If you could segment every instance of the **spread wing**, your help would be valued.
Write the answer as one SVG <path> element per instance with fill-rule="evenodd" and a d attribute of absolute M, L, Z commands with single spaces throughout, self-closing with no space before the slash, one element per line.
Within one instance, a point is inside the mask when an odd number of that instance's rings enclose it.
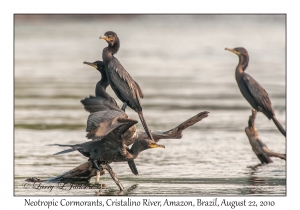
<path fill-rule="evenodd" d="M 117 111 L 112 110 L 108 111 L 101 111 L 95 112 L 90 114 L 87 120 L 87 126 L 86 131 L 88 132 L 87 137 L 89 139 L 99 139 L 103 137 L 120 126 L 124 124 L 124 122 L 117 120 L 120 118 L 127 118 L 127 114 L 126 113 L 122 111 Z"/>
<path fill-rule="evenodd" d="M 249 91 L 257 104 L 262 110 L 257 110 L 263 112 L 268 115 L 267 116 L 271 117 L 274 115 L 270 99 L 267 92 L 266 91 L 262 86 L 249 75 L 245 73 L 243 79 L 244 80 Z"/>
<path fill-rule="evenodd" d="M 109 73 L 109 76 L 111 80 L 111 84 L 110 84 L 113 89 L 118 97 L 119 97 L 121 101 L 126 102 L 130 107 L 141 108 L 141 104 L 139 98 L 144 95 L 143 94 L 140 88 L 121 64 L 115 57 L 108 65 L 107 69 Z"/>
<path fill-rule="evenodd" d="M 123 135 L 127 130 L 135 124 L 137 123 L 137 121 L 129 118 L 118 118 L 118 121 L 123 124 L 117 128 L 112 132 L 111 132 L 102 139 L 100 140 L 103 147 L 109 148 L 110 152 L 110 156 L 119 152 L 123 153 L 125 156 L 128 151 L 128 149 L 126 143 L 127 143 L 126 140 L 127 140 Z M 106 149 L 104 148 L 103 148 L 104 150 Z"/>
<path fill-rule="evenodd" d="M 139 122 L 133 119 L 127 118 L 120 118 L 117 120 L 121 123 L 123 123 L 123 125 L 118 128 L 119 138 L 131 127 L 137 123 Z M 125 138 L 124 140 L 126 140 Z"/>
<path fill-rule="evenodd" d="M 85 142 L 87 143 L 79 144 L 70 145 L 58 144 L 53 144 L 48 146 L 56 146 L 67 147 L 71 147 L 71 149 L 67 149 L 56 153 L 53 155 L 58 155 L 67 153 L 72 152 L 77 150 L 78 151 L 83 155 L 87 157 L 91 156 L 90 155 L 90 151 L 88 147 L 87 146 L 87 145 L 94 144 L 96 143 L 90 142 L 91 143 L 87 142 Z"/>
<path fill-rule="evenodd" d="M 102 111 L 117 110 L 115 111 L 121 110 L 113 99 L 112 99 L 113 101 L 108 100 L 105 98 L 97 96 L 98 97 L 92 96 L 91 96 L 88 98 L 82 99 L 81 102 L 83 105 L 85 110 L 91 113 L 98 112 L 98 111 Z"/>

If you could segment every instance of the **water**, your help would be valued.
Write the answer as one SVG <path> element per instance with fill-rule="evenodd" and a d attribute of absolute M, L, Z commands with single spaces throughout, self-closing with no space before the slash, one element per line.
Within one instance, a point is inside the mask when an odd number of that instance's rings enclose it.
<path fill-rule="evenodd" d="M 244 130 L 251 112 L 250 106 L 242 96 L 237 86 L 234 76 L 234 71 L 238 61 L 237 56 L 223 49 L 244 46 L 250 54 L 250 63 L 247 70 L 268 92 L 278 119 L 284 127 L 286 122 L 285 19 L 283 15 L 272 16 L 254 15 L 152 15 L 94 16 L 40 16 L 36 18 L 28 18 L 21 16 L 15 18 L 15 88 L 14 195 L 95 195 L 95 189 L 62 190 L 55 187 L 52 191 L 32 189 L 24 186 L 24 180 L 29 177 L 46 178 L 56 176 L 85 162 L 86 158 L 75 152 L 67 155 L 53 156 L 61 148 L 45 146 L 54 143 L 80 143 L 85 141 L 85 125 L 88 114 L 83 108 L 80 102 L 82 98 L 94 93 L 94 87 L 100 76 L 96 70 L 83 64 L 83 61 L 101 60 L 102 49 L 108 44 L 98 37 L 109 30 L 116 31 L 121 41 L 121 48 L 116 56 L 141 87 L 146 97 L 142 101 L 145 118 L 151 130 L 168 130 L 202 111 L 210 111 L 209 116 L 185 131 L 182 139 L 162 140 L 158 143 L 166 145 L 166 149 L 155 149 L 142 152 L 136 161 L 140 176 L 133 176 L 126 162 L 110 164 L 125 188 L 125 195 L 276 195 L 286 195 L 286 161 L 273 158 L 274 163 L 260 167 L 255 170 L 250 167 L 260 163 L 251 148 Z M 272 123 L 262 113 L 258 113 L 256 123 L 261 138 L 273 151 L 286 153 L 286 140 Z M 102 195 L 118 195 L 118 188 L 107 174 L 100 178 L 105 187 L 102 191 Z M 131 118 L 139 119 L 137 114 L 128 108 L 126 111 Z M 109 87 L 107 92 L 116 97 Z M 139 122 L 138 129 L 143 129 Z"/>

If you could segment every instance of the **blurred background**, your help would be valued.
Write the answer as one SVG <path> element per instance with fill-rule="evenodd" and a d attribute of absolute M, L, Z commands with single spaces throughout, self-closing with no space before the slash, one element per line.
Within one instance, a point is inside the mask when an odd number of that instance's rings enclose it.
<path fill-rule="evenodd" d="M 72 144 L 87 141 L 85 128 L 88 115 L 79 100 L 94 94 L 95 85 L 101 77 L 99 72 L 90 66 L 84 65 L 83 61 L 91 62 L 102 59 L 102 49 L 108 45 L 98 37 L 110 30 L 118 33 L 121 43 L 120 51 L 115 55 L 130 74 L 139 84 L 146 96 L 142 100 L 144 116 L 151 130 L 168 130 L 202 111 L 210 111 L 209 116 L 192 127 L 185 130 L 181 140 L 161 140 L 160 143 L 166 145 L 165 149 L 149 150 L 142 152 L 136 162 L 140 175 L 134 176 L 126 163 L 111 163 L 112 168 L 118 175 L 125 188 L 135 187 L 128 195 L 242 195 L 246 194 L 273 195 L 286 195 L 286 161 L 273 158 L 274 163 L 253 170 L 250 166 L 257 165 L 259 161 L 252 151 L 244 130 L 251 112 L 251 107 L 241 94 L 235 80 L 235 68 L 238 62 L 238 57 L 223 48 L 246 47 L 250 56 L 250 62 L 246 71 L 256 79 L 268 92 L 278 119 L 285 128 L 286 120 L 286 15 L 14 15 L 15 51 L 15 69 L 14 73 L 15 121 L 14 161 L 15 165 L 15 195 L 93 195 L 94 191 L 84 190 L 63 191 L 58 189 L 51 192 L 45 190 L 25 189 L 22 185 L 27 177 L 47 178 L 58 175 L 79 165 L 88 159 L 77 152 L 59 156 L 52 156 L 62 148 L 45 146 L 54 143 Z M 268 120 L 261 112 L 257 114 L 256 125 L 262 140 L 274 151 L 286 153 L 286 141 L 273 122 Z M 108 174 L 100 178 L 107 187 L 106 194 L 119 190 Z M 130 117 L 139 120 L 135 112 L 127 108 L 126 111 Z M 109 86 L 107 91 L 122 105 Z M 138 129 L 144 130 L 139 122 Z"/>

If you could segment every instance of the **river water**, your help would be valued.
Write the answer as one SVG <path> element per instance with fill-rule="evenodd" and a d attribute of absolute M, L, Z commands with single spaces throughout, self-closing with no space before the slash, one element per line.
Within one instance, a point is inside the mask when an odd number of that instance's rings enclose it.
<path fill-rule="evenodd" d="M 83 64 L 83 61 L 91 61 L 102 60 L 102 49 L 108 44 L 98 38 L 110 29 L 117 33 L 121 42 L 121 48 L 116 56 L 129 73 L 140 85 L 145 95 L 142 100 L 144 116 L 151 130 L 168 130 L 202 111 L 210 111 L 209 116 L 193 126 L 185 130 L 182 139 L 162 140 L 158 143 L 166 145 L 165 149 L 146 150 L 135 160 L 139 173 L 138 177 L 132 174 L 126 162 L 112 163 L 111 166 L 125 188 L 124 195 L 163 195 L 192 196 L 213 195 L 217 196 L 232 195 L 286 195 L 286 161 L 273 158 L 274 163 L 252 169 L 259 161 L 252 151 L 244 130 L 251 112 L 251 107 L 241 94 L 235 80 L 234 73 L 238 60 L 236 55 L 224 50 L 225 46 L 231 48 L 242 46 L 249 50 L 250 62 L 247 70 L 268 92 L 278 119 L 286 127 L 286 50 L 285 15 L 117 15 L 37 16 L 15 15 L 15 77 L 14 81 L 15 95 L 14 166 L 14 195 L 95 195 L 96 190 L 86 189 L 63 190 L 56 187 L 51 191 L 44 189 L 38 190 L 31 187 L 24 187 L 24 180 L 29 177 L 47 178 L 56 176 L 73 168 L 88 160 L 77 152 L 59 156 L 52 156 L 62 148 L 45 146 L 54 143 L 72 144 L 86 141 L 85 125 L 88 115 L 79 101 L 86 96 L 93 95 L 96 82 L 100 79 L 99 72 Z M 286 153 L 286 139 L 262 113 L 257 114 L 256 125 L 262 140 L 272 150 L 282 153 Z M 118 188 L 107 173 L 100 180 L 106 186 L 101 191 L 101 195 L 118 195 Z M 131 118 L 139 119 L 135 112 L 128 107 L 126 111 Z M 115 98 L 113 91 L 108 86 L 108 92 Z M 138 129 L 144 130 L 139 122 Z M 116 101 L 121 105 L 120 99 Z"/>

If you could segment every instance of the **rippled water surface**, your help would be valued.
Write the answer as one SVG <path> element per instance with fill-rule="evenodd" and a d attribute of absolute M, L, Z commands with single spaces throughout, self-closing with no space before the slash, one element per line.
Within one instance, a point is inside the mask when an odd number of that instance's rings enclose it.
<path fill-rule="evenodd" d="M 182 139 L 161 140 L 159 143 L 166 145 L 165 149 L 145 150 L 135 161 L 139 171 L 138 177 L 132 174 L 126 162 L 112 163 L 111 166 L 125 188 L 124 195 L 286 195 L 286 161 L 273 158 L 274 163 L 252 169 L 259 161 L 252 151 L 244 131 L 251 113 L 251 107 L 241 94 L 235 81 L 234 72 L 239 57 L 223 49 L 244 46 L 250 54 L 250 63 L 247 70 L 269 93 L 277 117 L 284 127 L 286 122 L 285 45 L 285 16 L 193 15 L 189 16 L 181 15 L 165 16 L 161 15 L 121 16 L 109 16 L 42 16 L 30 18 L 23 16 L 15 16 L 15 90 L 14 189 L 15 195 L 94 195 L 96 190 L 86 189 L 62 190 L 55 187 L 52 191 L 24 188 L 24 180 L 28 177 L 46 178 L 56 176 L 73 168 L 88 160 L 75 151 L 67 155 L 53 156 L 61 148 L 45 146 L 54 143 L 80 143 L 86 141 L 85 125 L 88 114 L 83 108 L 79 100 L 93 94 L 96 82 L 101 78 L 99 72 L 83 64 L 84 61 L 102 60 L 102 50 L 107 44 L 98 37 L 109 30 L 116 31 L 121 41 L 121 48 L 116 56 L 131 75 L 140 85 L 145 95 L 142 101 L 144 115 L 151 130 L 168 130 L 202 111 L 210 111 L 209 116 L 193 126 L 185 130 Z M 256 123 L 261 138 L 272 150 L 282 153 L 286 152 L 286 140 L 277 129 L 262 113 L 258 113 Z M 103 185 L 102 195 L 118 195 L 118 188 L 107 173 L 101 179 Z M 139 119 L 135 112 L 128 107 L 126 111 L 131 118 Z M 113 91 L 108 86 L 108 92 L 115 98 Z M 144 130 L 139 122 L 138 129 Z"/>

